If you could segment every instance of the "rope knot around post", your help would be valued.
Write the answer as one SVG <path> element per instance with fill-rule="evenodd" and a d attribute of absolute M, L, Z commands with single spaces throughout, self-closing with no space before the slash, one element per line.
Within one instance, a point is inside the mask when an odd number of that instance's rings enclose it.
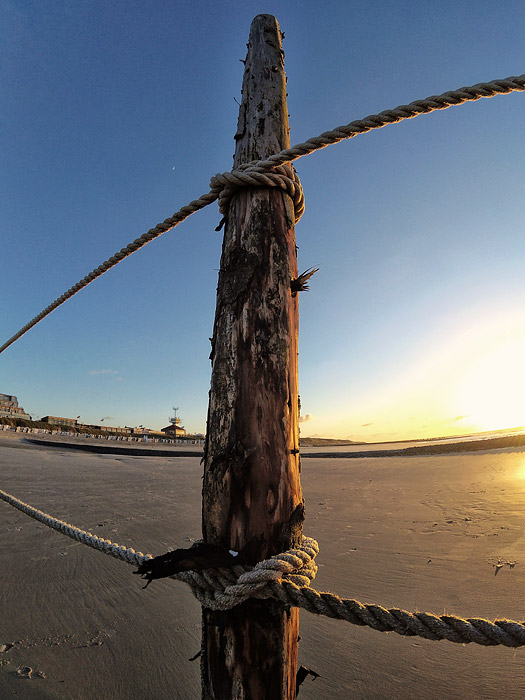
<path fill-rule="evenodd" d="M 228 610 L 251 598 L 276 598 L 289 605 L 289 600 L 276 594 L 276 590 L 280 589 L 285 581 L 300 587 L 308 587 L 319 569 L 314 561 L 320 549 L 315 539 L 303 536 L 302 544 L 298 547 L 273 556 L 257 564 L 252 569 L 241 565 L 230 568 L 210 569 L 199 571 L 192 570 L 178 573 L 174 577 L 188 584 L 195 596 L 204 607 L 214 610 Z"/>
<path fill-rule="evenodd" d="M 234 194 L 241 188 L 270 188 L 275 187 L 280 189 L 291 197 L 294 206 L 295 224 L 299 221 L 305 211 L 305 203 L 303 189 L 296 171 L 291 162 L 270 169 L 253 163 L 249 163 L 235 170 L 213 176 L 210 181 L 210 190 L 218 195 L 218 205 L 223 218 L 227 218 L 230 202 Z"/>
<path fill-rule="evenodd" d="M 228 609 L 243 602 L 247 597 L 264 598 L 272 597 L 286 605 L 299 607 L 312 613 L 346 621 L 359 626 L 366 626 L 381 632 L 394 632 L 403 636 L 418 636 L 431 640 L 446 640 L 457 643 L 474 643 L 485 646 L 501 645 L 512 648 L 525 646 L 525 621 L 498 619 L 491 621 L 481 618 L 462 618 L 451 615 L 436 616 L 425 612 L 412 613 L 398 608 L 387 609 L 378 605 L 362 603 L 354 599 L 342 598 L 332 593 L 315 591 L 309 584 L 317 570 L 314 560 L 320 548 L 315 540 L 303 536 L 301 547 L 272 557 L 251 568 L 239 565 L 230 568 L 208 569 L 200 571 L 182 571 L 170 577 L 187 583 L 203 606 L 218 609 Z M 0 490 L 0 499 L 41 523 L 81 543 L 134 566 L 140 566 L 154 557 L 98 537 L 47 514 Z"/>

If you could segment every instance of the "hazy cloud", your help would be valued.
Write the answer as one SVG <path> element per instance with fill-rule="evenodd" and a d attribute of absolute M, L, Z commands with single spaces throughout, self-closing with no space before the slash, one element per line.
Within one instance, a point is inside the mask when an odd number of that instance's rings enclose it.
<path fill-rule="evenodd" d="M 361 425 L 361 427 L 367 427 L 373 425 L 373 424 L 371 421 L 370 423 L 366 423 Z"/>
<path fill-rule="evenodd" d="M 468 416 L 459 416 L 455 417 L 453 422 L 455 422 L 468 418 Z"/>
<path fill-rule="evenodd" d="M 310 414 L 305 414 L 307 415 L 301 416 L 299 418 L 299 422 L 302 423 L 308 422 L 312 420 L 313 418 L 314 417 Z"/>
<path fill-rule="evenodd" d="M 118 371 L 109 369 L 104 369 L 100 370 L 94 370 L 90 371 L 90 375 L 113 375 L 118 374 Z"/>

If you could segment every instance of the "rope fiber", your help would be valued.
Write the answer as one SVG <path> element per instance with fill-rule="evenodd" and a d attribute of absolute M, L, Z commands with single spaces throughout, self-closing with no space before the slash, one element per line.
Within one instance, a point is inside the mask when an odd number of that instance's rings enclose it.
<path fill-rule="evenodd" d="M 467 87 L 437 95 L 357 120 L 331 130 L 272 156 L 265 160 L 249 163 L 234 171 L 214 176 L 210 183 L 210 191 L 187 205 L 116 253 L 92 271 L 49 305 L 0 347 L 0 354 L 59 306 L 104 273 L 157 237 L 177 226 L 190 216 L 218 199 L 221 212 L 226 215 L 229 201 L 238 187 L 278 187 L 289 194 L 294 200 L 296 223 L 304 211 L 304 199 L 298 178 L 289 163 L 326 147 L 367 132 L 438 110 L 501 94 L 525 90 L 525 75 L 520 75 Z"/>
<path fill-rule="evenodd" d="M 273 598 L 288 606 L 300 607 L 312 613 L 346 621 L 359 626 L 367 626 L 381 632 L 394 632 L 403 636 L 419 636 L 429 640 L 446 640 L 460 644 L 473 643 L 485 646 L 502 645 L 508 647 L 525 646 L 525 623 L 504 619 L 488 620 L 481 618 L 462 618 L 450 615 L 437 616 L 426 612 L 410 612 L 396 608 L 387 609 L 379 605 L 365 604 L 353 599 L 342 598 L 332 593 L 317 591 L 309 586 L 317 571 L 315 559 L 320 549 L 313 538 L 303 537 L 302 546 L 274 556 L 251 567 L 239 565 L 227 568 L 182 571 L 169 577 L 187 583 L 203 606 L 211 609 L 228 610 L 250 598 Z M 47 526 L 90 547 L 140 568 L 153 557 L 98 537 L 38 510 L 0 489 L 0 499 Z"/>

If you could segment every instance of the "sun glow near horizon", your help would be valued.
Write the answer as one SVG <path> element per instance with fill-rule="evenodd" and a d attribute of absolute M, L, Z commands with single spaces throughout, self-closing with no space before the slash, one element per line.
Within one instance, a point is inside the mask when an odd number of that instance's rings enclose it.
<path fill-rule="evenodd" d="M 482 350 L 472 363 L 469 369 L 465 374 L 458 388 L 458 402 L 464 412 L 469 415 L 471 420 L 483 430 L 494 430 L 516 425 L 522 425 L 525 421 L 525 330 L 518 334 L 514 334 L 491 347 Z"/>
<path fill-rule="evenodd" d="M 353 396 L 344 409 L 339 401 L 339 411 L 329 411 L 324 416 L 318 415 L 310 407 L 313 417 L 302 429 L 302 435 L 342 438 L 369 442 L 450 436 L 513 428 L 525 424 L 525 316 L 522 310 L 505 311 L 492 307 L 459 314 L 454 323 L 450 322 L 446 334 L 442 327 L 407 359 L 402 372 L 393 367 L 388 381 L 378 382 L 359 396 Z"/>

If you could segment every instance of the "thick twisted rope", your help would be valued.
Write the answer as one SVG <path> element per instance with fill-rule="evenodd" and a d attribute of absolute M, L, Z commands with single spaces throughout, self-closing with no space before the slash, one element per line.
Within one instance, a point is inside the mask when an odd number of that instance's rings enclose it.
<path fill-rule="evenodd" d="M 145 555 L 141 552 L 137 552 L 133 549 L 122 546 L 105 539 L 96 536 L 89 532 L 80 529 L 68 523 L 55 518 L 27 504 L 0 489 L 0 498 L 17 509 L 54 530 L 88 546 L 132 565 L 139 566 L 144 562 L 154 557 L 148 554 Z"/>
<path fill-rule="evenodd" d="M 238 566 L 231 569 L 209 569 L 202 571 L 190 571 L 178 573 L 175 577 L 189 584 L 195 596 L 204 607 L 216 610 L 228 610 L 251 598 L 258 598 L 262 599 L 274 597 L 272 584 L 276 583 L 278 587 L 286 580 L 298 588 L 309 586 L 318 571 L 314 560 L 319 551 L 318 543 L 312 538 L 303 537 L 301 545 L 284 553 L 275 555 L 251 567 Z"/>
<path fill-rule="evenodd" d="M 270 167 L 293 161 L 329 146 L 354 137 L 361 134 L 425 114 L 485 98 L 489 98 L 496 95 L 525 90 L 525 74 L 518 76 L 514 76 L 485 83 L 481 83 L 436 95 L 388 110 L 353 121 L 348 124 L 323 133 L 317 137 L 310 138 L 305 142 L 284 150 L 264 160 L 248 164 L 245 169 L 252 170 L 266 170 Z"/>
<path fill-rule="evenodd" d="M 304 536 L 302 546 L 259 563 L 253 569 L 243 566 L 200 571 L 186 571 L 175 574 L 171 577 L 188 583 L 203 606 L 215 609 L 227 610 L 250 598 L 274 598 L 286 605 L 299 607 L 313 613 L 347 621 L 355 625 L 366 626 L 381 632 L 394 632 L 403 636 L 418 636 L 431 640 L 446 640 L 463 644 L 472 642 L 484 646 L 502 645 L 509 647 L 525 646 L 525 623 L 502 619 L 491 621 L 480 618 L 465 619 L 449 615 L 436 616 L 425 612 L 412 613 L 398 608 L 386 609 L 377 605 L 365 604 L 353 599 L 345 599 L 331 593 L 315 591 L 309 585 L 317 570 L 314 560 L 319 550 L 316 540 Z M 152 557 L 93 535 L 44 513 L 0 490 L 0 498 L 38 521 L 86 545 L 133 565 L 138 566 Z"/>
<path fill-rule="evenodd" d="M 288 164 L 277 166 L 267 173 L 268 167 L 248 164 L 234 171 L 215 175 L 210 182 L 211 189 L 219 191 L 218 203 L 220 211 L 225 218 L 228 213 L 230 201 L 237 190 L 242 187 L 270 188 L 275 187 L 279 188 L 289 195 L 294 203 L 295 223 L 299 221 L 305 209 L 303 190 L 298 176 L 292 165 Z"/>
<path fill-rule="evenodd" d="M 216 200 L 221 199 L 221 212 L 226 210 L 230 189 L 240 186 L 259 187 L 277 186 L 288 192 L 292 191 L 298 220 L 297 212 L 304 207 L 304 201 L 299 205 L 296 200 L 297 179 L 287 174 L 280 178 L 270 178 L 264 181 L 257 176 L 316 151 L 367 132 L 414 117 L 496 95 L 525 90 L 525 74 L 474 85 L 420 100 L 355 121 L 322 134 L 272 156 L 265 160 L 250 163 L 232 172 L 214 176 L 210 182 L 211 191 L 193 201 L 116 253 L 59 297 L 36 316 L 0 347 L 0 354 L 55 309 L 97 278 L 152 240 L 177 226 L 194 213 Z M 248 174 L 254 178 L 249 183 L 242 178 Z"/>

